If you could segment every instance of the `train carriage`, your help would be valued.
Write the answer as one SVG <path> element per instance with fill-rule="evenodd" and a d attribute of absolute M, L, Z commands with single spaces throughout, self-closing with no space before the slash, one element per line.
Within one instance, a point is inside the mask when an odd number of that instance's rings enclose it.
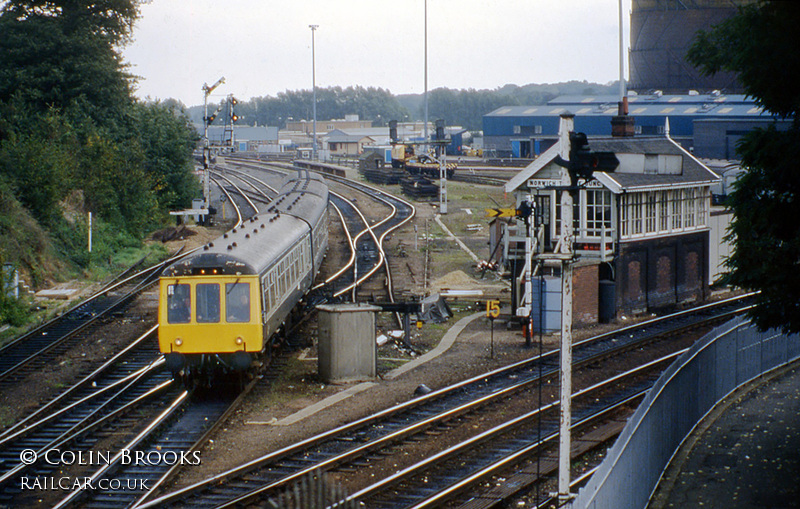
<path fill-rule="evenodd" d="M 188 379 L 203 379 L 215 377 L 220 372 L 245 371 L 258 356 L 268 353 L 270 342 L 296 304 L 308 290 L 318 272 L 328 244 L 328 189 L 319 175 L 301 169 L 297 175 L 285 180 L 278 194 L 265 210 L 195 253 L 169 266 L 160 277 L 159 348 L 165 355 L 168 367 L 178 376 Z"/>

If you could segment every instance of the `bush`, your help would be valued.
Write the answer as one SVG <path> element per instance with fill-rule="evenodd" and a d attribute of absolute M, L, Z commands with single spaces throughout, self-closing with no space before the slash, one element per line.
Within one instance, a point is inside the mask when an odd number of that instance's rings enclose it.
<path fill-rule="evenodd" d="M 27 321 L 30 314 L 28 307 L 24 302 L 15 298 L 6 296 L 4 293 L 0 298 L 0 324 L 8 324 L 17 327 L 24 325 Z"/>

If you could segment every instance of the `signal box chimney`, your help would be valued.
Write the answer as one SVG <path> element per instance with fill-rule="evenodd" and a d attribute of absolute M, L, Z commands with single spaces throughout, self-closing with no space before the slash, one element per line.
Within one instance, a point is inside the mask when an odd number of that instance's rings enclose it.
<path fill-rule="evenodd" d="M 618 104 L 618 115 L 613 116 L 611 120 L 612 132 L 612 137 L 633 137 L 634 135 L 635 118 L 628 115 L 628 99 L 625 95 Z"/>

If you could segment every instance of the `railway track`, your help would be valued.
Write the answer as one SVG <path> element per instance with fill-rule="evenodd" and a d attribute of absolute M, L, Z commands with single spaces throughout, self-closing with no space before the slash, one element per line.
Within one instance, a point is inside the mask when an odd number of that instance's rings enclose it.
<path fill-rule="evenodd" d="M 324 174 L 325 178 L 358 194 L 359 200 L 367 199 L 374 200 L 387 210 L 384 216 L 374 220 L 368 219 L 365 211 L 356 204 L 360 201 L 349 198 L 342 192 L 331 191 L 331 202 L 337 211 L 347 236 L 350 253 L 349 260 L 336 272 L 314 288 L 318 291 L 327 286 L 324 292 L 334 299 L 346 299 L 354 292 L 357 296 L 358 290 L 353 292 L 355 286 L 364 288 L 368 283 L 383 268 L 387 281 L 387 289 L 382 282 L 373 290 L 366 290 L 369 297 L 375 297 L 376 292 L 383 293 L 380 298 L 393 302 L 394 292 L 391 286 L 391 277 L 383 247 L 385 239 L 393 231 L 407 223 L 415 215 L 415 209 L 410 203 L 384 192 L 377 188 L 334 175 Z M 291 169 L 283 166 L 268 165 L 237 161 L 236 167 L 282 174 L 286 174 Z M 255 178 L 248 174 L 248 178 Z"/>
<path fill-rule="evenodd" d="M 54 508 L 70 507 L 80 503 L 80 507 L 99 508 L 135 507 L 142 504 L 180 469 L 198 465 L 202 460 L 200 449 L 218 428 L 228 419 L 259 381 L 268 382 L 276 377 L 281 369 L 273 369 L 268 374 L 250 381 L 241 391 L 238 386 L 206 388 L 196 388 L 191 391 L 178 390 L 176 383 L 162 396 L 160 411 L 147 414 L 152 416 L 140 429 L 138 433 L 118 448 L 113 458 L 94 471 L 84 474 L 89 481 L 86 486 L 113 486 L 115 482 L 121 489 L 85 489 L 74 490 L 55 504 Z M 279 368 L 284 359 L 280 357 L 272 362 L 272 367 Z"/>
<path fill-rule="evenodd" d="M 322 283 L 315 286 L 314 290 L 329 297 L 314 300 L 338 299 L 353 290 L 354 286 L 361 285 L 379 269 L 384 255 L 367 219 L 354 203 L 340 194 L 331 191 L 331 202 L 339 217 L 344 229 L 350 251 L 349 260 Z M 267 199 L 268 195 L 263 189 L 275 193 L 275 188 L 260 179 L 245 172 L 241 168 L 284 175 L 288 174 L 290 170 L 282 168 L 277 169 L 260 165 L 239 163 L 237 169 L 225 168 L 226 173 L 233 174 L 249 184 L 258 195 Z M 379 259 L 381 263 L 374 263 Z"/>
<path fill-rule="evenodd" d="M 380 302 L 394 304 L 396 300 L 391 268 L 385 246 L 387 240 L 393 232 L 405 225 L 416 215 L 416 209 L 411 203 L 373 186 L 328 173 L 322 173 L 329 183 L 336 185 L 339 192 L 331 190 L 330 201 L 339 216 L 346 239 L 349 256 L 339 269 L 313 288 L 310 300 L 317 303 L 349 300 L 354 301 Z M 238 162 L 236 167 L 282 174 L 290 170 L 279 166 Z M 363 205 L 370 201 L 378 205 L 379 212 L 368 213 Z M 395 327 L 405 328 L 404 317 L 394 312 Z M 403 337 L 402 349 L 415 350 L 408 339 Z"/>
<path fill-rule="evenodd" d="M 0 387 L 6 387 L 19 381 L 52 362 L 76 343 L 90 336 L 102 319 L 121 309 L 156 281 L 162 268 L 174 259 L 170 259 L 123 278 L 118 281 L 103 288 L 83 302 L 78 304 L 55 318 L 4 346 L 0 351 Z"/>
<path fill-rule="evenodd" d="M 393 232 L 408 223 L 417 214 L 414 206 L 408 202 L 374 187 L 333 175 L 326 175 L 327 179 L 338 183 L 356 191 L 362 195 L 367 196 L 388 208 L 388 212 L 385 216 L 370 227 L 380 249 L 382 252 L 387 237 Z M 390 299 L 394 292 L 390 287 Z"/>
<path fill-rule="evenodd" d="M 476 173 L 467 173 L 463 170 L 459 170 L 450 180 L 454 181 L 472 183 L 480 185 L 497 186 L 497 187 L 505 185 L 508 181 L 510 177 L 506 178 L 488 175 L 483 175 Z"/>
<path fill-rule="evenodd" d="M 431 393 L 275 452 L 207 480 L 150 501 L 145 507 L 228 507 L 248 503 L 262 503 L 305 475 L 316 471 L 325 472 L 391 455 L 391 447 L 432 430 L 437 431 L 464 416 L 522 391 L 530 391 L 543 379 L 554 376 L 558 368 L 558 351 L 551 352 Z M 719 320 L 746 307 L 739 298 L 664 317 L 577 343 L 573 349 L 575 362 L 580 366 L 593 366 L 610 357 L 641 349 L 657 339 Z"/>
<path fill-rule="evenodd" d="M 158 414 L 154 421 L 125 444 L 113 446 L 119 451 L 110 463 L 93 473 L 77 470 L 93 483 L 112 480 L 124 483 L 129 489 L 117 490 L 76 490 L 56 504 L 60 507 L 74 504 L 79 499 L 87 506 L 127 506 L 148 494 L 152 484 L 141 484 L 142 491 L 129 488 L 138 482 L 154 480 L 157 485 L 169 476 L 171 469 L 161 464 L 147 465 L 147 469 L 136 468 L 132 470 L 120 460 L 122 451 L 152 455 L 154 451 L 175 453 L 190 451 L 215 424 L 224 420 L 225 412 L 234 407 L 228 399 L 195 402 L 186 392 L 176 395 L 176 385 L 169 382 L 169 377 L 161 368 L 163 362 L 155 349 L 141 348 L 127 358 L 118 356 L 62 395 L 0 436 L 0 448 L 5 454 L 0 485 L 6 480 L 8 487 L 22 474 L 32 478 L 40 478 L 54 471 L 53 465 L 27 464 L 20 462 L 21 451 L 30 450 L 40 456 L 50 449 L 69 447 L 88 452 L 92 450 L 105 438 L 100 430 L 110 427 L 125 429 L 127 434 L 140 429 L 143 422 L 125 422 L 125 415 L 135 410 L 144 415 Z M 259 210 L 254 201 L 268 201 L 269 196 L 259 187 L 270 188 L 265 182 L 239 174 L 238 179 L 250 182 L 251 193 L 262 198 L 250 199 L 245 191 L 226 177 L 218 176 L 216 184 L 228 195 L 228 187 L 246 199 L 253 211 Z M 5 493 L 7 501 L 20 494 L 12 488 Z M 155 342 L 153 329 L 147 337 L 151 345 Z M 58 473 L 63 474 L 73 471 L 62 466 Z M 141 365 L 143 357 L 151 360 L 148 366 Z M 153 270 L 153 281 L 161 270 Z"/>
<path fill-rule="evenodd" d="M 164 362 L 156 348 L 154 327 L 147 338 L 151 347 L 147 355 L 152 363 L 146 368 L 139 368 L 131 359 L 115 358 L 108 364 L 108 372 L 127 368 L 135 370 L 122 380 L 105 382 L 98 374 L 87 389 L 85 382 L 72 390 L 61 406 L 54 404 L 46 406 L 52 414 L 44 416 L 44 409 L 23 425 L 8 447 L 9 457 L 20 460 L 20 451 L 30 449 L 41 455 L 48 450 L 67 447 L 103 458 L 103 464 L 97 470 L 60 468 L 59 475 L 71 474 L 89 482 L 79 486 L 60 501 L 52 501 L 57 508 L 79 504 L 89 507 L 123 507 L 132 505 L 149 494 L 152 488 L 162 482 L 185 460 L 196 460 L 194 453 L 207 435 L 234 409 L 247 391 L 223 391 L 219 394 L 199 389 L 191 393 L 181 390 L 162 367 Z M 249 184 L 254 191 L 244 190 L 240 184 L 225 176 L 216 175 L 215 182 L 233 204 L 241 198 L 254 213 L 258 211 L 257 201 L 267 202 L 269 197 L 254 184 Z M 23 473 L 32 478 L 41 478 L 54 470 L 32 465 L 18 464 L 6 472 L 3 479 L 16 480 Z M 237 227 L 244 221 L 238 204 L 236 208 Z M 114 429 L 113 438 L 102 435 L 104 429 Z M 138 417 L 132 421 L 128 418 L 133 412 Z M 113 489 L 92 489 L 104 485 Z M 247 194 L 255 194 L 261 197 L 254 199 Z"/>
<path fill-rule="evenodd" d="M 87 476 L 92 486 L 112 485 L 116 483 L 123 488 L 102 490 L 88 489 L 74 490 L 56 504 L 54 508 L 68 507 L 80 501 L 82 507 L 129 507 L 148 495 L 151 489 L 176 467 L 199 464 L 201 457 L 195 451 L 204 438 L 236 407 L 237 396 L 221 395 L 199 399 L 192 398 L 188 391 L 180 391 L 172 400 L 168 407 L 147 424 L 141 432 L 123 445 L 109 462 Z"/>
<path fill-rule="evenodd" d="M 452 393 L 437 391 L 432 398 L 419 398 L 415 403 L 421 402 L 420 410 L 413 410 L 414 405 L 385 412 L 371 424 L 362 419 L 349 431 L 349 425 L 300 444 L 280 451 L 284 456 L 258 460 L 246 466 L 245 471 L 213 480 L 224 491 L 236 485 L 233 492 L 213 493 L 210 506 L 217 507 L 221 496 L 225 503 L 262 502 L 299 477 L 313 471 L 333 471 L 379 455 L 388 454 L 385 449 L 441 426 L 445 423 L 477 410 L 492 401 L 531 386 L 536 370 L 544 370 L 550 361 L 543 357 L 533 366 L 519 367 L 522 371 L 505 375 L 505 382 L 492 388 L 484 381 L 473 380 L 476 385 L 465 385 Z M 156 454 L 161 457 L 168 452 L 175 455 L 193 450 L 213 428 L 213 423 L 222 422 L 226 411 L 235 406 L 229 401 L 208 401 L 209 407 L 202 406 L 186 394 L 182 393 L 168 403 L 168 409 L 160 412 L 159 417 L 120 449 L 141 453 L 143 457 Z M 140 490 L 75 491 L 58 503 L 56 507 L 65 507 L 79 502 L 90 507 L 116 507 L 138 505 L 153 507 L 176 503 L 166 499 L 149 500 L 155 486 L 164 485 L 175 467 L 157 462 L 146 469 L 130 469 L 117 458 L 110 464 L 90 474 L 89 478 L 95 481 L 115 479 L 128 485 L 147 480 Z M 361 228 L 379 246 L 388 234 L 412 216 L 397 213 L 398 206 L 386 220 Z M 479 403 L 454 404 L 456 392 L 480 392 L 480 384 L 485 383 L 484 394 L 498 393 Z M 616 338 L 619 344 L 605 350 L 601 348 L 583 360 L 587 363 L 597 363 L 602 356 L 616 355 L 625 348 L 622 339 Z M 418 421 L 411 427 L 407 426 L 408 414 L 401 415 L 394 433 L 386 433 L 392 426 L 382 419 L 396 412 L 402 413 L 406 411 L 424 416 L 409 418 Z M 204 502 L 203 496 L 195 496 L 204 490 L 200 488 L 187 497 L 186 505 L 193 507 Z M 320 458 L 319 449 L 342 448 Z M 627 348 L 639 348 L 648 340 L 640 338 Z M 653 335 L 662 326 L 654 322 L 647 325 Z M 426 406 L 450 399 L 441 409 Z M 265 470 L 272 474 L 280 473 L 276 478 L 263 478 Z M 508 380 L 526 379 L 522 386 Z M 627 330 L 625 334 L 632 338 L 638 334 Z M 202 415 L 204 420 L 198 421 L 197 415 Z M 528 368 L 528 375 L 522 374 Z"/>
<path fill-rule="evenodd" d="M 543 482 L 556 470 L 557 444 L 559 429 L 558 400 L 502 423 L 410 466 L 349 496 L 347 500 L 354 500 L 368 507 L 385 508 L 417 508 L 440 507 L 458 498 L 461 494 L 479 486 L 488 478 L 512 474 L 516 465 L 539 455 L 544 455 L 544 463 L 532 468 L 531 478 L 525 487 L 529 489 L 536 481 Z M 604 443 L 621 431 L 624 418 L 653 385 L 664 368 L 686 350 L 680 350 L 667 356 L 642 365 L 583 389 L 573 394 L 573 433 L 588 429 L 601 427 L 612 422 L 617 423 L 614 434 L 605 434 Z M 465 497 L 464 503 L 476 509 L 502 503 L 522 489 L 517 479 L 515 490 L 508 489 L 501 496 L 496 489 L 489 500 L 483 500 L 478 496 Z M 540 496 L 535 505 L 549 500 L 548 491 L 540 489 Z M 496 488 L 503 482 L 496 481 L 491 484 Z M 593 446 L 599 443 L 595 440 L 591 440 Z M 591 441 L 581 436 L 583 442 Z"/>
<path fill-rule="evenodd" d="M 4 431 L 0 437 L 0 501 L 7 503 L 33 497 L 41 497 L 42 493 L 23 490 L 22 479 L 41 479 L 59 474 L 65 475 L 74 469 L 71 459 L 63 460 L 60 452 L 92 451 L 111 434 L 136 426 L 136 413 L 153 411 L 159 407 L 159 397 L 170 390 L 172 384 L 171 377 L 163 368 L 163 361 L 155 348 L 154 327 L 83 379 L 24 419 Z"/>

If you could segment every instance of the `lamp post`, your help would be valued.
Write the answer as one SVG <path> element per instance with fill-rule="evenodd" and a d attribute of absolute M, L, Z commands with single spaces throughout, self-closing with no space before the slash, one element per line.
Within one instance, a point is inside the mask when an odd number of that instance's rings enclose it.
<path fill-rule="evenodd" d="M 618 4 L 619 6 L 618 10 L 619 14 L 619 68 L 620 75 L 619 84 L 620 101 L 624 101 L 627 94 L 624 73 L 624 47 L 623 24 L 623 9 L 622 0 L 619 0 Z"/>
<path fill-rule="evenodd" d="M 424 145 L 426 153 L 428 149 L 428 66 L 427 43 L 427 0 L 425 0 L 424 3 Z"/>
<path fill-rule="evenodd" d="M 315 32 L 319 25 L 309 25 L 312 35 L 312 76 L 313 98 L 312 112 L 313 114 L 313 133 L 312 156 L 312 160 L 317 160 L 317 119 L 316 106 L 317 102 L 316 95 L 315 66 Z"/>

